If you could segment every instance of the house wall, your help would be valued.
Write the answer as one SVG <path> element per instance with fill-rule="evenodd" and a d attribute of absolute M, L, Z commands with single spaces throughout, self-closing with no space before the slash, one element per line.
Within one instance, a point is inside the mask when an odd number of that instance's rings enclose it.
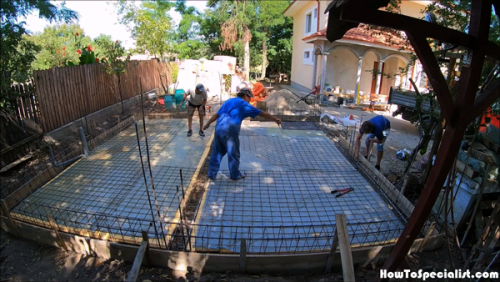
<path fill-rule="evenodd" d="M 354 91 L 356 82 L 357 72 L 358 58 L 349 50 L 345 48 L 337 48 L 329 54 L 327 59 L 326 78 L 326 83 L 330 83 L 333 87 L 338 86 L 347 91 L 350 90 Z"/>
<path fill-rule="evenodd" d="M 396 57 L 392 57 L 385 61 L 384 72 L 390 76 L 390 78 L 388 78 L 384 76 L 382 80 L 382 85 L 381 89 L 380 94 L 388 95 L 390 90 L 390 87 L 395 87 L 396 81 L 395 75 L 398 71 L 399 70 L 399 66 L 405 66 L 404 62 L 400 63 L 400 59 Z"/>
<path fill-rule="evenodd" d="M 301 89 L 301 91 L 308 91 L 313 85 L 313 65 L 315 58 L 312 54 L 309 62 L 304 59 L 304 51 L 309 51 L 313 54 L 316 46 L 325 44 L 324 51 L 339 43 L 330 43 L 326 41 L 319 40 L 314 44 L 303 42 L 302 38 L 306 37 L 305 29 L 306 13 L 311 10 L 318 7 L 318 1 L 298 1 L 294 4 L 303 7 L 294 12 L 293 18 L 293 34 L 292 67 L 291 76 L 292 86 Z M 326 82 L 334 86 L 338 85 L 347 90 L 355 91 L 358 59 L 353 53 L 347 50 L 337 49 L 329 54 L 326 71 Z M 371 73 L 366 71 L 373 69 L 373 62 L 379 58 L 373 53 L 369 51 L 364 58 L 361 78 L 360 83 L 360 91 L 366 92 L 370 92 L 372 82 Z M 401 12 L 406 15 L 419 18 L 424 17 L 420 12 L 425 6 L 419 3 L 408 1 L 401 1 Z M 320 6 L 318 12 L 318 16 L 320 20 L 319 26 L 316 31 L 326 28 L 328 16 L 323 13 L 331 0 L 320 0 Z M 391 58 L 392 62 L 388 62 L 385 67 L 385 71 L 392 70 L 393 74 L 398 69 L 398 65 L 406 63 L 396 58 Z M 322 57 L 318 55 L 317 64 L 316 78 L 314 78 L 314 85 L 319 85 L 319 81 L 321 74 Z M 392 53 L 397 53 L 409 58 L 409 55 L 398 52 L 374 47 L 379 52 L 383 58 Z M 359 51 L 360 55 L 369 48 L 374 48 L 361 45 L 343 43 Z M 386 91 L 388 93 L 390 86 L 395 84 L 395 79 L 387 80 L 382 85 L 382 92 Z"/>
<path fill-rule="evenodd" d="M 317 6 L 317 1 L 311 1 L 311 3 L 308 3 L 293 16 L 293 33 L 292 66 L 291 77 L 292 83 L 296 83 L 303 87 L 310 89 L 312 85 L 313 65 L 308 65 L 304 64 L 304 51 L 307 49 L 312 49 L 314 44 L 308 44 L 301 40 L 305 37 L 305 30 L 306 26 L 305 21 L 305 16 L 306 12 L 313 8 Z M 317 13 L 320 15 L 322 13 Z"/>
<path fill-rule="evenodd" d="M 412 1 L 401 1 L 401 14 L 417 18 L 421 18 L 425 15 L 420 11 L 425 8 L 425 5 L 420 4 Z"/>

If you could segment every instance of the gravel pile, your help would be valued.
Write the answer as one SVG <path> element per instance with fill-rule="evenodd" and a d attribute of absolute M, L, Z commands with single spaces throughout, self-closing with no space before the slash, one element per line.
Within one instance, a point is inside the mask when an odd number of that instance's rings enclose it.
<path fill-rule="evenodd" d="M 264 100 L 268 109 L 284 110 L 297 111 L 308 111 L 313 108 L 302 101 L 298 103 L 297 102 L 300 98 L 295 95 L 291 92 L 285 89 L 280 90 L 275 92 L 271 94 Z"/>

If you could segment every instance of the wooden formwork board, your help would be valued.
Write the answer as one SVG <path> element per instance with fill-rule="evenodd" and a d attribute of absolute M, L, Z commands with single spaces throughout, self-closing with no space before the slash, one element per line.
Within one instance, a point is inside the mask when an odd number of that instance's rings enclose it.
<path fill-rule="evenodd" d="M 151 250 L 152 265 L 159 267 L 169 267 L 179 274 L 186 273 L 189 266 L 196 272 L 224 272 L 229 271 L 238 272 L 240 268 L 240 256 L 233 254 L 212 254 L 192 252 L 182 252 L 157 249 L 153 247 Z M 245 271 L 249 273 L 268 273 L 291 272 L 324 271 L 330 255 L 329 251 L 315 253 L 303 254 L 269 255 L 246 255 Z M 93 239 L 86 236 L 81 236 L 60 232 L 59 237 L 70 251 L 111 259 L 117 259 L 132 263 L 138 250 L 141 239 L 133 245 L 128 245 L 110 242 L 107 240 Z M 20 236 L 42 243 L 58 247 L 58 238 L 54 230 L 36 226 L 23 222 L 15 220 Z M 356 265 L 365 265 L 388 256 L 394 245 L 389 245 L 352 249 L 353 262 Z M 434 235 L 429 238 L 422 251 L 431 251 L 441 246 L 444 240 L 444 235 Z M 2 216 L 0 220 L 1 227 L 7 232 L 15 233 L 7 218 Z M 412 247 L 411 251 L 417 251 L 424 239 L 416 239 Z M 340 269 L 341 265 L 340 255 L 336 255 L 333 264 L 333 268 Z"/>

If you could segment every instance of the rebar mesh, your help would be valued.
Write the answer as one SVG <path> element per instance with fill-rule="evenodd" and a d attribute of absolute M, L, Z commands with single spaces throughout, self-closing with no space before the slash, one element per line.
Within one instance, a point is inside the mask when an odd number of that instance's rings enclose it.
<path fill-rule="evenodd" d="M 241 130 L 241 148 L 269 162 L 286 168 L 284 172 L 262 171 L 245 171 L 252 176 L 243 181 L 218 180 L 220 188 L 215 194 L 208 194 L 201 213 L 216 211 L 222 201 L 230 218 L 212 216 L 212 221 L 196 223 L 177 217 L 184 207 L 180 203 L 185 195 L 182 191 L 194 175 L 197 162 L 191 162 L 185 157 L 166 154 L 165 147 L 190 146 L 186 141 L 177 142 L 175 137 L 185 134 L 185 120 L 146 121 L 153 176 L 160 213 L 160 217 L 151 215 L 146 189 L 152 190 L 150 177 L 146 174 L 146 187 L 142 174 L 135 132 L 132 127 L 123 131 L 115 130 L 114 142 L 105 142 L 95 148 L 90 157 L 84 159 L 26 199 L 8 198 L 14 219 L 50 228 L 48 217 L 52 218 L 61 231 L 124 243 L 139 244 L 141 240 L 141 231 L 147 231 L 154 247 L 173 249 L 172 242 L 180 243 L 180 250 L 239 253 L 241 239 L 246 238 L 248 252 L 258 254 L 311 252 L 328 251 L 331 247 L 335 229 L 334 213 L 346 213 L 351 244 L 356 247 L 393 243 L 405 226 L 390 204 L 380 196 L 378 191 L 348 162 L 340 161 L 342 153 L 325 138 L 270 136 L 265 132 Z M 355 191 L 338 198 L 329 191 L 353 185 Z M 283 110 L 269 110 L 275 113 L 281 113 L 284 121 L 304 120 L 305 115 L 287 116 Z M 163 222 L 164 236 L 170 240 L 168 246 L 163 245 L 161 233 L 153 228 L 153 223 Z M 273 145 L 271 150 L 258 146 L 266 137 Z M 81 177 L 72 172 L 78 165 L 89 174 Z M 146 153 L 145 139 L 141 132 L 140 141 L 141 150 L 144 159 Z M 43 190 L 50 186 L 52 191 L 59 193 L 59 201 Z M 82 200 L 78 195 L 78 189 L 87 191 L 89 196 Z M 184 186 L 180 182 L 180 168 L 183 174 Z M 173 118 L 174 116 L 159 115 L 158 118 Z"/>

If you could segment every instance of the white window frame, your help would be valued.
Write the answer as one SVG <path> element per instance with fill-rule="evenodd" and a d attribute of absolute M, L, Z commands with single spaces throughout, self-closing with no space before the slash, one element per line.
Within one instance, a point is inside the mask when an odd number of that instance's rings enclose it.
<path fill-rule="evenodd" d="M 306 65 L 314 65 L 315 56 L 314 52 L 312 48 L 305 48 L 303 51 L 303 64 Z M 306 58 L 306 53 L 309 53 L 309 58 Z"/>
<path fill-rule="evenodd" d="M 305 22 L 304 28 L 305 36 L 307 36 L 317 32 L 318 27 L 317 25 L 319 14 L 316 6 L 306 12 L 304 16 Z M 307 19 L 310 14 L 311 18 L 311 24 L 309 33 L 307 30 L 308 28 L 308 24 Z"/>

